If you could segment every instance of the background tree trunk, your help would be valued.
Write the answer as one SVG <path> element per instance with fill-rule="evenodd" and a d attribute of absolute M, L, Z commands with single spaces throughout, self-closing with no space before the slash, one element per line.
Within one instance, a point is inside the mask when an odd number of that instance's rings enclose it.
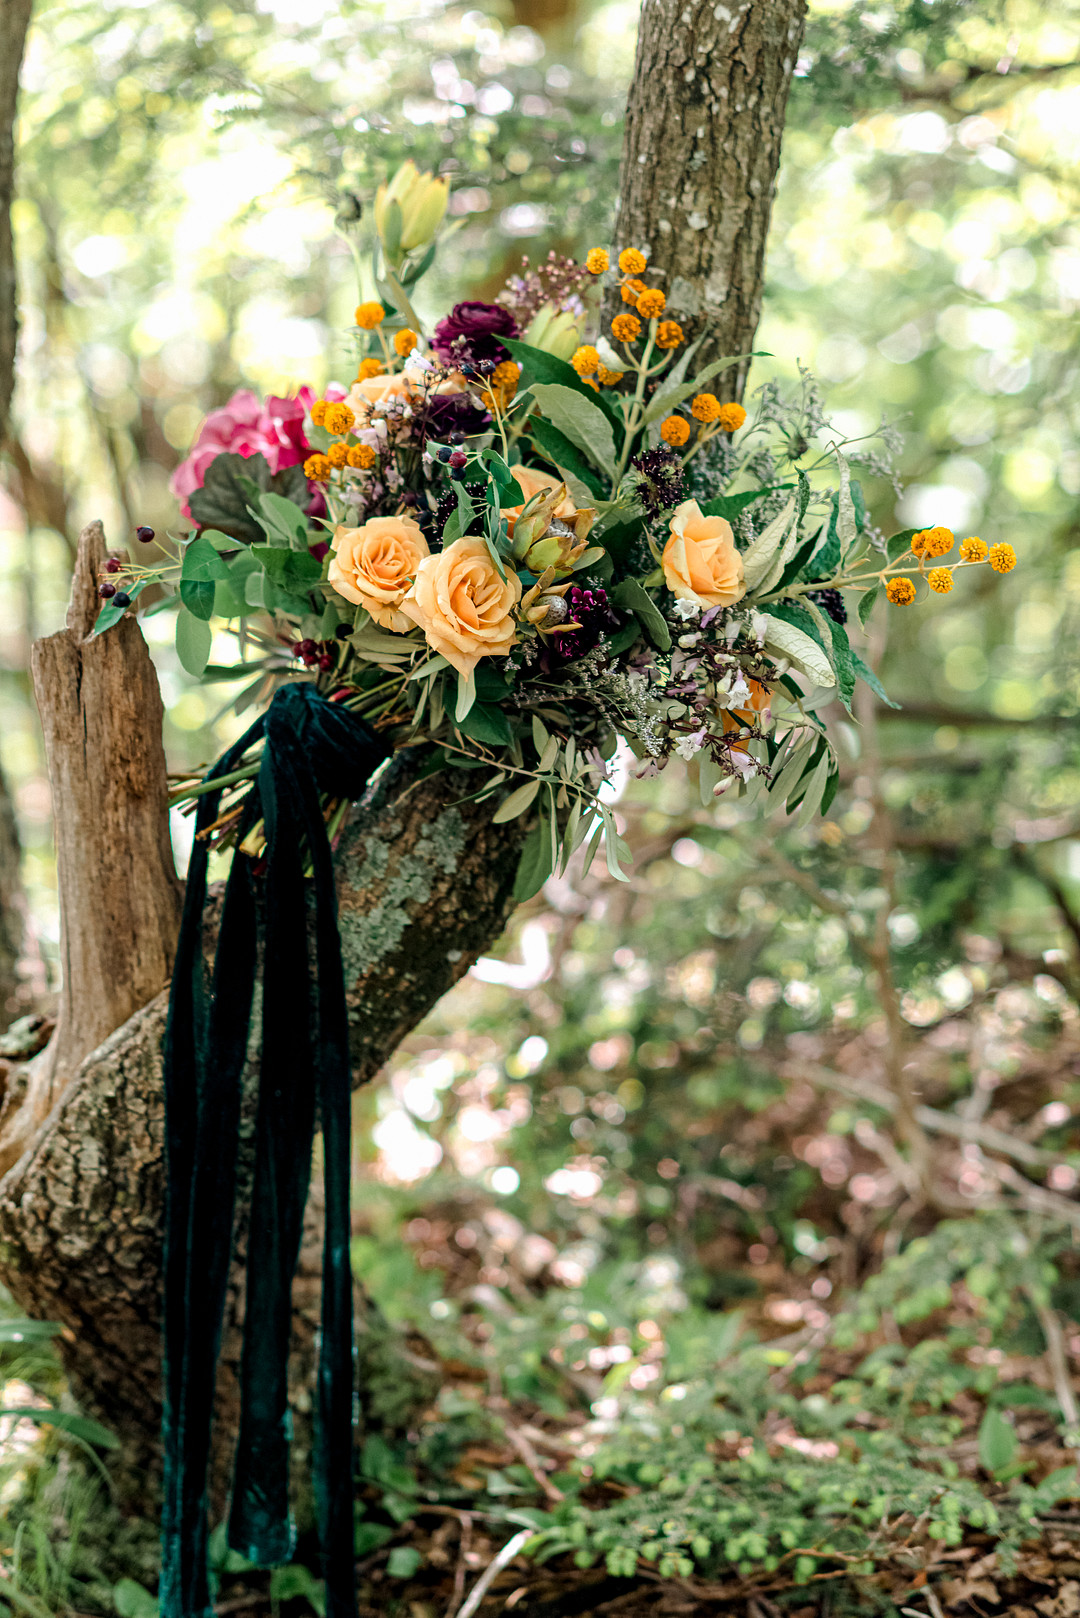
<path fill-rule="evenodd" d="M 82 1036 L 49 1056 L 52 1109 L 42 1123 L 28 1110 L 6 1139 L 10 1165 L 0 1185 L 0 1276 L 29 1314 L 58 1319 L 68 1328 L 60 1344 L 77 1398 L 121 1435 L 130 1466 L 153 1473 L 157 1457 L 162 1114 L 160 1051 L 166 997 L 159 993 L 87 1054 Z M 749 348 L 761 298 L 761 272 L 786 96 L 802 26 L 803 0 L 763 0 L 729 15 L 725 7 L 679 10 L 672 0 L 646 0 L 627 134 L 619 241 L 650 247 L 656 267 L 670 268 L 672 306 L 692 332 L 710 326 L 706 342 L 717 351 Z M 336 856 L 356 1082 L 371 1078 L 406 1034 L 498 935 L 508 916 L 522 823 L 493 827 L 484 808 L 460 802 L 472 781 L 448 773 L 422 780 L 407 756 L 385 771 L 346 829 Z M 76 785 L 87 758 L 83 741 L 48 714 L 62 871 L 76 857 L 62 810 L 68 791 L 110 792 L 113 777 L 106 757 Z M 232 1296 L 220 1392 L 222 1454 L 231 1448 L 241 1291 L 239 1274 Z M 315 1290 L 309 1267 L 303 1265 L 297 1295 L 298 1380 L 307 1376 Z M 171 876 L 152 825 L 132 807 L 131 834 L 151 837 L 150 859 L 172 905 Z M 38 667 L 97 655 L 72 628 L 64 646 L 38 652 Z M 123 727 L 104 723 L 98 742 L 112 758 L 127 759 L 129 720 Z M 158 733 L 158 698 L 143 685 L 146 733 Z M 156 961 L 169 931 L 166 917 L 153 920 Z M 39 695 L 50 708 L 71 696 L 44 683 Z M 143 787 L 128 768 L 119 790 L 136 796 Z M 70 887 L 64 897 L 83 906 L 94 899 Z M 134 844 L 127 851 L 131 867 L 146 853 Z M 81 936 L 82 922 L 76 915 L 66 936 Z M 86 531 L 81 552 L 97 543 Z"/>
<path fill-rule="evenodd" d="M 14 127 L 17 105 L 19 77 L 33 0 L 0 0 L 0 443 L 3 442 L 14 384 L 15 357 L 18 326 L 16 272 L 14 256 L 11 211 L 14 189 Z"/>
<path fill-rule="evenodd" d="M 649 280 L 667 293 L 670 312 L 691 338 L 703 337 L 693 368 L 712 359 L 749 352 L 760 314 L 765 250 L 789 87 L 804 32 L 806 0 L 643 0 L 634 75 L 628 99 L 615 242 L 617 247 L 635 246 L 649 254 Z M 740 397 L 749 366 L 723 373 L 723 397 Z"/>

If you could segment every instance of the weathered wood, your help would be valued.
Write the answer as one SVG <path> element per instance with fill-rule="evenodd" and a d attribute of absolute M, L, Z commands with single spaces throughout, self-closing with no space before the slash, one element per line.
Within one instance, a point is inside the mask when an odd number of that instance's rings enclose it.
<path fill-rule="evenodd" d="M 81 534 L 65 630 L 34 643 L 32 669 L 52 790 L 61 914 L 62 984 L 56 1030 L 48 1046 L 27 1069 L 20 1105 L 0 1119 L 0 1174 L 10 1167 L 56 1104 L 84 1058 L 161 991 L 169 980 L 180 916 L 181 888 L 175 872 L 169 834 L 166 768 L 162 734 L 163 709 L 156 674 L 136 619 L 126 618 L 106 636 L 90 638 L 100 605 L 97 588 L 107 553 L 101 523 L 91 523 Z"/>
<path fill-rule="evenodd" d="M 689 339 L 704 336 L 693 364 L 750 351 L 760 313 L 764 258 L 788 92 L 804 30 L 806 0 L 643 0 L 634 75 L 628 99 L 615 240 L 619 248 L 633 245 L 649 254 L 648 282 L 667 292 L 670 315 L 681 323 Z M 734 398 L 742 392 L 748 365 L 723 373 L 723 397 Z"/>

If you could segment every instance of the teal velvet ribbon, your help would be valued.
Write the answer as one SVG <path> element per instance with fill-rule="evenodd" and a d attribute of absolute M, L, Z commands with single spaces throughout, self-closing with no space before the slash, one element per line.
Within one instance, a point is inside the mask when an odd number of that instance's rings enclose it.
<path fill-rule="evenodd" d="M 257 783 L 246 806 L 240 839 L 261 815 L 266 832 L 265 877 L 256 876 L 250 858 L 235 855 L 226 888 L 211 982 L 207 983 L 202 930 L 209 860 L 205 838 L 194 838 L 164 1044 L 167 1191 L 164 1266 L 164 1493 L 160 1603 L 162 1618 L 208 1618 L 212 1611 L 207 1565 L 208 1483 L 216 1370 L 233 1245 L 242 1080 L 256 976 L 259 882 L 264 888 L 263 998 L 259 1084 L 248 1239 L 240 1420 L 228 1537 L 231 1546 L 261 1566 L 289 1560 L 295 1541 L 289 1503 L 288 1359 L 292 1280 L 298 1258 L 316 1124 L 322 1126 L 326 1201 L 314 1475 L 328 1618 L 354 1618 L 352 1281 L 349 1256 L 350 1116 L 351 1072 L 346 1001 L 331 853 L 319 795 L 356 799 L 388 753 L 364 722 L 303 682 L 281 688 L 267 711 L 213 767 L 209 779 L 226 776 L 260 735 L 265 745 Z M 219 813 L 221 789 L 201 796 L 195 832 L 209 829 Z M 308 887 L 314 893 L 313 956 L 309 948 Z"/>

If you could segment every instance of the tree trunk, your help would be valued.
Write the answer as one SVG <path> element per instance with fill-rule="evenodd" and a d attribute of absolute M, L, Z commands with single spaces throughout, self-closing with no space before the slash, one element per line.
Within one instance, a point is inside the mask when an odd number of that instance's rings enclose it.
<path fill-rule="evenodd" d="M 167 999 L 162 992 L 109 1031 L 118 1003 L 95 1022 L 88 1007 L 71 1005 L 48 1065 L 51 1109 L 44 1121 L 30 1109 L 6 1133 L 9 1167 L 0 1185 L 0 1276 L 29 1314 L 60 1320 L 67 1329 L 59 1343 L 77 1398 L 122 1436 L 129 1465 L 155 1473 L 159 1408 L 159 1282 L 162 1194 L 161 1040 Z M 803 0 L 679 11 L 673 0 L 646 0 L 627 136 L 619 242 L 650 247 L 654 267 L 669 270 L 672 308 L 691 332 L 707 328 L 713 351 L 749 349 L 761 296 L 761 271 L 786 95 L 802 26 Z M 404 1036 L 503 930 L 523 825 L 492 826 L 487 810 L 462 800 L 473 784 L 465 774 L 422 777 L 408 754 L 383 772 L 345 830 L 336 857 L 356 1083 L 372 1078 Z M 144 701 L 142 770 L 132 767 L 131 716 L 116 725 L 94 698 L 101 725 L 93 758 L 73 716 L 82 696 L 67 689 L 101 654 L 74 629 L 36 656 L 49 731 L 65 902 L 94 907 L 98 896 L 81 886 L 80 858 L 65 804 L 126 801 L 127 832 L 127 870 L 147 858 L 164 910 L 152 912 L 149 971 L 162 970 L 175 898 L 151 805 L 139 798 L 159 766 L 151 737 L 157 734 L 161 712 L 133 646 L 139 635 L 133 623 L 121 631 Z M 222 1458 L 232 1446 L 242 1276 L 237 1270 L 230 1303 L 220 1393 Z M 297 1386 L 308 1391 L 316 1289 L 310 1265 L 302 1264 L 296 1296 Z M 64 921 L 72 972 L 64 996 L 79 997 L 80 960 L 89 984 L 92 964 L 74 942 L 94 937 L 99 920 L 80 911 Z M 121 972 L 143 970 L 129 930 Z M 219 1500 L 225 1461 L 218 1459 Z"/>
<path fill-rule="evenodd" d="M 681 323 L 689 339 L 703 337 L 693 363 L 695 370 L 713 358 L 749 353 L 760 314 L 765 250 L 789 88 L 804 30 L 806 0 L 643 0 L 634 76 L 628 99 L 615 240 L 618 247 L 635 246 L 649 255 L 648 279 L 667 293 L 669 313 Z M 741 396 L 749 365 L 722 374 L 724 397 Z"/>
<path fill-rule="evenodd" d="M 14 131 L 20 71 L 33 0 L 0 0 L 0 444 L 4 438 L 14 383 L 15 359 L 18 326 L 16 273 L 13 246 L 11 207 L 14 191 Z"/>

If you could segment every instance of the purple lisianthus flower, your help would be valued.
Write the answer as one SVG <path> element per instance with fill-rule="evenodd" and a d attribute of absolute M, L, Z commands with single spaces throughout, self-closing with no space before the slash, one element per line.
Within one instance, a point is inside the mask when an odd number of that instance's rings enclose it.
<path fill-rule="evenodd" d="M 497 363 L 509 358 L 509 353 L 500 341 L 501 337 L 517 338 L 519 334 L 518 324 L 507 308 L 477 300 L 455 304 L 450 314 L 437 324 L 432 340 L 432 346 L 441 361 L 447 365 L 468 362 L 475 364 L 483 360 L 492 360 Z"/>
<path fill-rule="evenodd" d="M 431 394 L 422 405 L 415 406 L 414 427 L 425 442 L 429 438 L 446 443 L 454 432 L 470 437 L 484 431 L 491 424 L 491 416 L 466 392 L 454 394 Z"/>

